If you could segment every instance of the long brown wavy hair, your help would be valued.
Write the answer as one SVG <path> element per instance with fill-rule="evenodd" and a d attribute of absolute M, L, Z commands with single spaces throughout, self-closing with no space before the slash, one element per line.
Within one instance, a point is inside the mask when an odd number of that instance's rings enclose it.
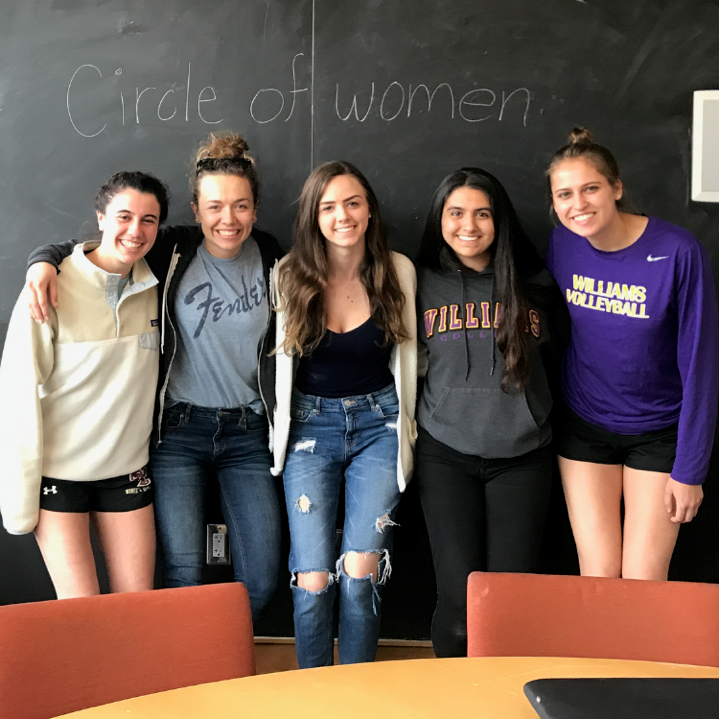
<path fill-rule="evenodd" d="M 364 175 L 352 164 L 342 161 L 332 161 L 318 166 L 307 179 L 300 196 L 294 226 L 292 247 L 280 270 L 279 285 L 281 308 L 285 313 L 285 339 L 282 347 L 287 354 L 310 355 L 320 343 L 326 332 L 325 291 L 328 283 L 329 267 L 325 241 L 318 224 L 319 205 L 329 183 L 336 177 L 347 175 L 355 178 L 363 187 L 369 207 L 370 218 L 365 236 L 365 255 L 359 270 L 360 278 L 369 298 L 372 320 L 384 332 L 385 344 L 394 344 L 408 338 L 409 334 L 402 321 L 404 299 L 393 263 L 377 198 Z"/>

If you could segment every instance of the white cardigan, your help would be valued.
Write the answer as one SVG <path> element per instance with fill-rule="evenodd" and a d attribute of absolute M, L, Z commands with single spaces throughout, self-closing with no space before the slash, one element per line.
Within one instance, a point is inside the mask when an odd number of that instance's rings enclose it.
<path fill-rule="evenodd" d="M 412 474 L 413 462 L 413 449 L 417 434 L 415 416 L 417 365 L 417 329 L 415 300 L 416 288 L 416 276 L 413 264 L 406 256 L 393 252 L 392 257 L 395 269 L 405 301 L 402 316 L 403 324 L 410 338 L 393 347 L 390 360 L 390 369 L 394 377 L 400 409 L 397 428 L 399 443 L 397 462 L 397 479 L 399 490 L 403 492 Z M 290 412 L 294 373 L 293 356 L 286 354 L 282 348 L 285 336 L 284 312 L 277 309 L 276 338 L 276 393 L 273 428 L 270 439 L 270 446 L 273 453 L 272 475 L 278 476 L 282 472 L 286 456 L 290 426 Z M 275 309 L 281 306 L 278 290 L 279 269 L 285 260 L 275 265 L 272 277 L 272 295 Z"/>

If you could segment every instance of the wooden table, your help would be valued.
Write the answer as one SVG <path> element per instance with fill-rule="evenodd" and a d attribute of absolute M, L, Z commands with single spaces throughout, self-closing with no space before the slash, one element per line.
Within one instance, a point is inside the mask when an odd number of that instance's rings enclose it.
<path fill-rule="evenodd" d="M 719 677 L 719 668 L 631 661 L 558 658 L 502 658 L 403 660 L 275 673 L 190 687 L 128 700 L 64 715 L 76 719 L 365 719 L 372 716 L 425 719 L 460 717 L 475 717 L 479 719 L 538 719 L 521 689 L 527 681 L 540 678 L 581 677 Z"/>

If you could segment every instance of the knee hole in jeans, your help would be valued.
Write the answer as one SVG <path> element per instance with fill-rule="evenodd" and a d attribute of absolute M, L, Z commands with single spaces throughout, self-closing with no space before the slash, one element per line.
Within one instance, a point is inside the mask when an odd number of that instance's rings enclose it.
<path fill-rule="evenodd" d="M 371 575 L 373 583 L 377 583 L 379 562 L 382 556 L 377 553 L 363 553 L 350 551 L 345 554 L 343 563 L 344 573 L 351 578 L 360 579 L 365 577 Z"/>
<path fill-rule="evenodd" d="M 329 572 L 297 572 L 296 575 L 297 586 L 300 588 L 310 592 L 319 592 L 325 589 L 330 583 L 330 577 Z"/>

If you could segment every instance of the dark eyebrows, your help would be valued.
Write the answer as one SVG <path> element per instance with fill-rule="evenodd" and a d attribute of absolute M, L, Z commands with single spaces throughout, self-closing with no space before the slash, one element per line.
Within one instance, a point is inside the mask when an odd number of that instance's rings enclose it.
<path fill-rule="evenodd" d="M 339 201 L 343 203 L 353 200 L 357 198 L 362 198 L 362 195 L 359 193 Z M 320 200 L 319 206 L 325 206 L 335 204 L 337 203 L 337 200 L 328 200 L 324 201 Z"/>
<path fill-rule="evenodd" d="M 222 204 L 222 200 L 218 199 L 211 199 L 201 199 L 202 203 L 207 204 Z M 250 202 L 252 198 L 248 197 L 241 197 L 235 198 L 232 202 L 233 205 L 239 202 Z"/>
<path fill-rule="evenodd" d="M 117 216 L 123 214 L 135 214 L 131 210 L 127 209 L 117 209 L 114 214 Z M 143 218 L 148 217 L 152 217 L 156 219 L 159 217 L 154 213 L 146 213 L 142 215 Z"/>
<path fill-rule="evenodd" d="M 467 208 L 460 206 L 448 206 L 450 207 L 445 207 L 445 210 L 457 210 L 466 211 Z M 485 207 L 479 207 L 474 209 L 474 211 L 490 211 L 491 213 L 491 207 L 487 206 Z"/>

